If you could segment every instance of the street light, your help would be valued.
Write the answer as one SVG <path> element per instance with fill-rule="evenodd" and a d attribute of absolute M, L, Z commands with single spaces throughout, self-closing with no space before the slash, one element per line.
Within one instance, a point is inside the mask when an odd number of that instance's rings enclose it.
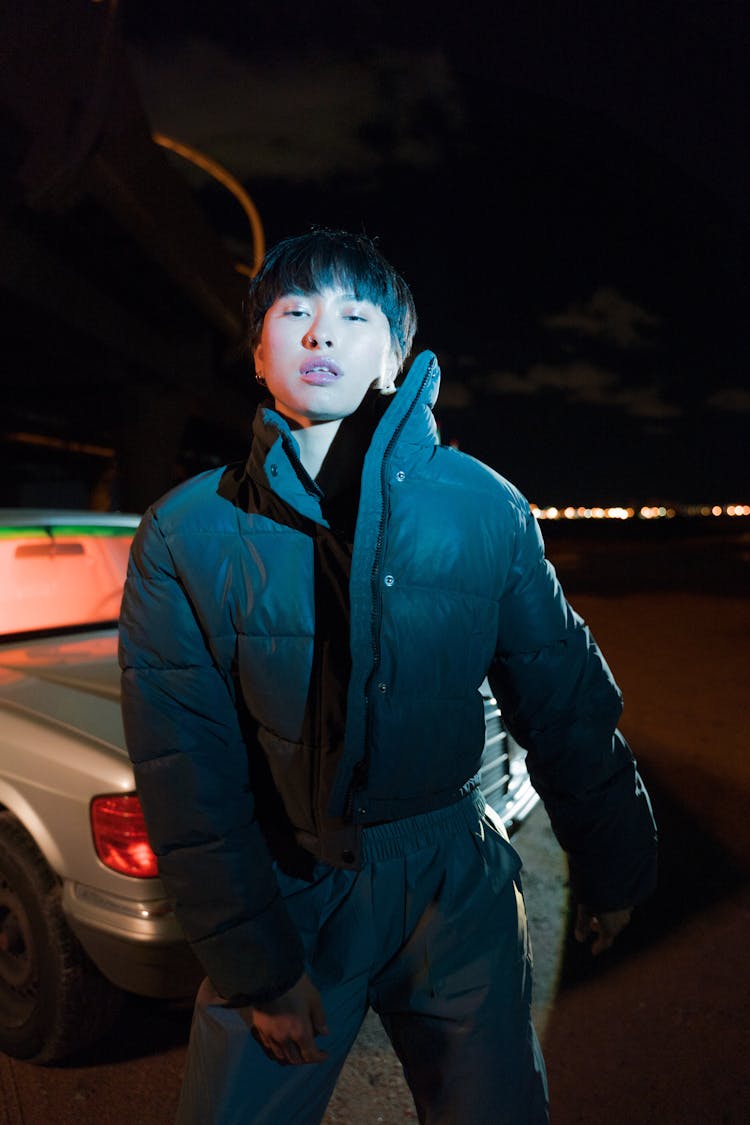
<path fill-rule="evenodd" d="M 235 270 L 248 277 L 253 277 L 258 272 L 265 253 L 265 241 L 263 228 L 259 213 L 250 196 L 237 179 L 215 160 L 190 145 L 155 131 L 152 135 L 153 141 L 160 146 L 174 152 L 203 170 L 224 186 L 235 196 L 250 222 L 253 244 L 253 263 L 252 268 L 241 262 L 235 262 Z"/>

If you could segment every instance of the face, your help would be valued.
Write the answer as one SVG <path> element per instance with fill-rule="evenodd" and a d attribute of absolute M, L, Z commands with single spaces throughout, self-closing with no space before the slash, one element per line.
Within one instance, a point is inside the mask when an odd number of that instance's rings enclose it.
<path fill-rule="evenodd" d="M 366 300 L 358 300 L 342 288 L 329 288 L 319 293 L 281 295 L 266 312 L 259 342 L 253 353 L 256 372 L 265 382 L 279 412 L 303 427 L 347 417 L 359 407 L 368 389 L 385 387 L 392 383 L 398 369 L 398 360 L 392 344 L 389 322 L 380 308 Z"/>

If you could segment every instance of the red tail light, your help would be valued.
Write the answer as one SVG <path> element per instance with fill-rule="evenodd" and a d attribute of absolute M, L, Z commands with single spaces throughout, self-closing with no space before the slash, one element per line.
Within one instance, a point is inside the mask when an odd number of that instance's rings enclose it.
<path fill-rule="evenodd" d="M 109 868 L 123 874 L 144 878 L 156 877 L 158 873 L 156 857 L 148 842 L 142 809 L 136 794 L 100 796 L 93 799 L 91 805 L 91 821 L 95 848 L 100 859 Z"/>

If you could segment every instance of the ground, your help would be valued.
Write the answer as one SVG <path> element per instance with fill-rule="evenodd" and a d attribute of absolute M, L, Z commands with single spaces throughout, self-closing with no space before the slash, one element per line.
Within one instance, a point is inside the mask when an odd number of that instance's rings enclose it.
<path fill-rule="evenodd" d="M 749 999 L 747 946 L 750 918 L 750 773 L 747 672 L 750 662 L 750 598 L 738 595 L 745 582 L 725 581 L 724 554 L 711 551 L 697 581 L 671 583 L 679 588 L 646 593 L 637 583 L 615 584 L 609 594 L 572 593 L 571 601 L 593 628 L 622 687 L 626 705 L 623 728 L 638 757 L 652 795 L 662 838 L 660 887 L 653 900 L 642 907 L 612 953 L 595 961 L 566 935 L 565 866 L 542 811 L 537 810 L 515 841 L 526 862 L 525 879 L 537 968 L 536 1014 L 549 1072 L 553 1125 L 742 1125 L 746 1122 L 750 1091 L 747 1064 Z M 186 1007 L 160 1007 L 132 1004 L 115 1036 L 68 1066 L 43 1070 L 0 1057 L 0 1121 L 8 1125 L 170 1125 L 179 1086 L 189 1014 Z M 375 1021 L 368 1021 L 330 1106 L 326 1123 L 394 1125 L 417 1118 L 397 1064 Z M 684 554 L 671 547 L 666 556 L 675 567 Z M 734 555 L 747 565 L 748 541 Z M 576 545 L 565 564 L 574 567 L 581 545 Z"/>

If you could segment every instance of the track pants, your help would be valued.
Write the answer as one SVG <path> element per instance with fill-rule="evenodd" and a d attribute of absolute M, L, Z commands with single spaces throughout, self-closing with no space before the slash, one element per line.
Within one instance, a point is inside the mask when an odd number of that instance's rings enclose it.
<path fill-rule="evenodd" d="M 320 1122 L 342 1066 L 370 1005 L 378 1014 L 400 1060 L 422 1123 L 429 1125 L 543 1125 L 548 1121 L 546 1076 L 542 1056 L 530 1018 L 531 960 L 518 873 L 521 864 L 496 815 L 477 792 L 448 808 L 363 830 L 363 867 L 356 872 L 318 864 L 312 884 L 277 872 L 283 896 L 306 946 L 307 971 L 321 993 L 330 1034 L 317 1040 L 329 1056 L 325 1063 L 283 1067 L 267 1058 L 237 1011 L 196 1001 L 177 1125 L 313 1125 Z"/>

